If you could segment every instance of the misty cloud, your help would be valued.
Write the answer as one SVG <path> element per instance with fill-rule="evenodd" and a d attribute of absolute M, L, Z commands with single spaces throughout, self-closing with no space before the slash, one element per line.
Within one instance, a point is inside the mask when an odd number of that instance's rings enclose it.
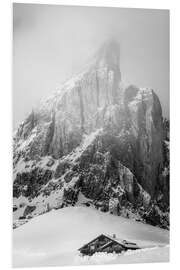
<path fill-rule="evenodd" d="M 55 89 L 59 87 L 61 82 L 80 70 L 89 61 L 91 57 L 106 38 L 115 38 L 119 41 L 121 49 L 120 56 L 120 64 L 122 76 L 122 80 L 135 84 L 140 87 L 152 87 L 158 95 L 162 104 L 164 115 L 169 116 L 169 12 L 166 10 L 154 10 L 86 7 L 79 7 L 48 5 L 24 4 L 14 4 L 13 16 L 14 26 L 13 63 L 13 92 L 14 128 L 18 125 L 38 102 L 43 97 L 50 95 Z"/>

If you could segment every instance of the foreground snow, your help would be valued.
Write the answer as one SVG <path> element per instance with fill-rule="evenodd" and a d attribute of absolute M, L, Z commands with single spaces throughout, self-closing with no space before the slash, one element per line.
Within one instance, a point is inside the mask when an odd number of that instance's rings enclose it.
<path fill-rule="evenodd" d="M 23 225 L 13 231 L 13 267 L 45 266 L 76 265 L 85 264 L 97 264 L 120 263 L 162 262 L 165 262 L 169 260 L 169 249 L 168 245 L 169 241 L 169 235 L 168 231 L 164 230 L 148 225 L 143 224 L 120 217 L 110 215 L 90 208 L 82 207 L 70 207 L 62 209 L 55 210 L 35 218 Z M 116 234 L 118 238 L 120 238 L 136 242 L 139 246 L 143 248 L 142 250 L 128 252 L 119 255 L 115 254 L 95 254 L 91 257 L 81 257 L 77 251 L 81 246 L 101 233 Z"/>
<path fill-rule="evenodd" d="M 88 256 L 77 256 L 75 262 L 75 264 L 115 264 L 126 263 L 124 264 L 131 263 L 142 263 L 163 262 L 168 262 L 169 260 L 169 246 L 165 246 L 163 247 L 145 248 L 140 250 L 123 252 L 125 253 L 121 254 L 113 254 L 99 253 L 95 253 L 92 257 Z"/>

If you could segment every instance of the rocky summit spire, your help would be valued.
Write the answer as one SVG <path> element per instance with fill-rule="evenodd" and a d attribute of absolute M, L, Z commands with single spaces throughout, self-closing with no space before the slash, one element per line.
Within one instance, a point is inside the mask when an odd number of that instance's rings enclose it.
<path fill-rule="evenodd" d="M 100 67 L 106 66 L 109 69 L 115 70 L 119 70 L 120 54 L 120 45 L 116 40 L 112 40 L 112 39 L 107 41 L 101 46 L 96 55 L 96 65 Z"/>
<path fill-rule="evenodd" d="M 103 92 L 107 92 L 109 93 L 104 93 L 104 97 L 106 101 L 105 103 L 107 102 L 112 104 L 116 104 L 118 100 L 119 93 L 119 84 L 121 80 L 121 74 L 119 65 L 120 59 L 120 44 L 115 40 L 110 40 L 106 41 L 100 48 L 97 52 L 96 57 L 96 69 L 99 74 L 102 74 L 104 71 L 104 80 L 106 77 L 107 81 L 107 87 L 103 87 Z M 110 99 L 107 97 L 110 96 Z M 99 76 L 102 77 L 101 75 Z"/>

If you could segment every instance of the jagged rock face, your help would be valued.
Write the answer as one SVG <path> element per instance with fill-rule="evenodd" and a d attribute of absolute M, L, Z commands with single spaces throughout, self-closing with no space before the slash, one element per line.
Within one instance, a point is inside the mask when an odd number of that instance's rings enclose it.
<path fill-rule="evenodd" d="M 109 200 L 111 196 L 117 197 L 121 202 L 123 198 L 134 204 L 138 204 L 141 200 L 141 204 L 145 205 L 157 195 L 157 189 L 160 184 L 159 176 L 162 174 L 164 161 L 163 138 L 163 128 L 161 106 L 158 98 L 152 89 L 141 89 L 131 85 L 127 87 L 123 87 L 119 65 L 119 44 L 111 42 L 104 45 L 96 54 L 94 63 L 84 72 L 65 83 L 60 90 L 42 103 L 38 109 L 34 110 L 20 126 L 14 138 L 14 193 L 16 197 L 20 195 L 31 196 L 30 188 L 31 180 L 36 186 L 33 193 L 40 194 L 45 185 L 52 179 L 58 179 L 54 189 L 64 187 L 64 197 L 77 198 L 79 189 L 88 198 L 94 200 Z M 74 177 L 76 188 L 73 194 L 74 185 L 67 189 L 67 182 L 74 183 Z M 90 137 L 94 134 L 90 141 L 83 144 L 84 136 Z M 78 158 L 74 159 L 73 155 L 78 152 Z M 27 186 L 24 192 L 23 186 Z M 164 191 L 167 185 L 165 184 Z"/>

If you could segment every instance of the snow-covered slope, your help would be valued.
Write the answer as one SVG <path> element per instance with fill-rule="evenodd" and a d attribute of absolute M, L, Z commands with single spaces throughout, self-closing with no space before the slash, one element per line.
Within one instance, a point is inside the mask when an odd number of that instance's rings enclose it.
<path fill-rule="evenodd" d="M 77 265 L 81 264 L 126 263 L 131 263 L 168 261 L 169 257 L 169 250 L 168 246 L 169 242 L 169 231 L 123 218 L 103 213 L 97 210 L 85 207 L 69 207 L 63 209 L 55 210 L 35 218 L 24 225 L 14 230 L 13 237 L 13 266 L 18 267 L 43 266 Z M 143 250 L 133 251 L 118 255 L 108 254 L 96 254 L 91 258 L 84 257 L 82 258 L 77 251 L 81 246 L 102 233 L 106 233 L 111 235 L 115 233 L 118 238 L 124 239 L 136 242 Z"/>

